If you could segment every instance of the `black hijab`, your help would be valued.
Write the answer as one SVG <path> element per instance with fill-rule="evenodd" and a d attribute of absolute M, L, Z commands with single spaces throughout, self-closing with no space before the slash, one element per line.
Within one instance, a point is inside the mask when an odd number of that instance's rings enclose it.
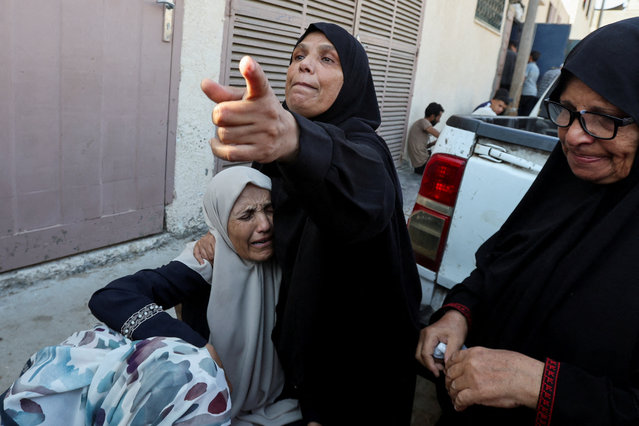
<path fill-rule="evenodd" d="M 296 47 L 310 32 L 322 32 L 336 49 L 341 63 L 344 80 L 342 87 L 335 101 L 327 111 L 315 117 L 307 117 L 316 122 L 332 124 L 341 127 L 349 127 L 346 122 L 355 120 L 365 123 L 374 130 L 379 126 L 381 119 L 374 85 L 367 55 L 363 47 L 354 37 L 341 27 L 330 23 L 319 22 L 311 24 L 300 38 L 296 41 Z"/>
<path fill-rule="evenodd" d="M 579 179 L 572 173 L 559 143 L 535 182 L 501 229 L 480 247 L 476 255 L 477 268 L 464 283 L 451 291 L 448 300 L 463 302 L 467 294 L 460 290 L 467 288 L 474 295 L 467 302 L 485 301 L 473 311 L 473 324 L 469 337 L 469 344 L 516 350 L 543 360 L 546 355 L 560 360 L 565 354 L 557 353 L 559 344 L 546 342 L 550 318 L 559 306 L 565 306 L 576 293 L 596 291 L 604 295 L 614 287 L 633 286 L 627 278 L 639 276 L 639 177 L 636 156 L 629 177 L 608 185 L 596 184 Z M 559 96 L 569 75 L 574 75 L 610 102 L 633 117 L 639 118 L 639 17 L 604 26 L 581 41 L 566 59 L 560 84 L 553 94 L 555 98 Z M 614 309 L 602 295 L 602 313 Z M 614 334 L 616 330 L 593 330 L 593 334 Z M 572 326 L 579 327 L 579 320 L 575 314 L 576 324 L 566 324 L 568 331 Z"/>
<path fill-rule="evenodd" d="M 639 122 L 639 53 L 636 48 L 639 44 L 639 18 L 631 18 L 603 27 L 584 38 L 570 53 L 566 59 L 558 86 L 552 93 L 551 98 L 558 98 L 570 74 L 578 78 L 596 92 Z"/>

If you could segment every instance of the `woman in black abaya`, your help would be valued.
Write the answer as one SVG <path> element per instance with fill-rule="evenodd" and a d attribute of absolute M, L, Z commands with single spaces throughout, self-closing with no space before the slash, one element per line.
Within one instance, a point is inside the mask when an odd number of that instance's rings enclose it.
<path fill-rule="evenodd" d="M 558 125 L 560 141 L 534 184 L 502 228 L 476 252 L 476 269 L 462 283 L 453 288 L 430 326 L 422 330 L 416 357 L 437 376 L 444 372 L 444 382 L 454 409 L 443 411 L 442 424 L 533 424 L 602 425 L 639 424 L 639 168 L 637 157 L 639 134 L 639 17 L 604 26 L 581 41 L 567 57 L 558 86 L 547 105 L 551 119 Z M 447 343 L 444 366 L 435 364 L 431 356 L 439 341 Z M 464 342 L 471 349 L 459 350 Z"/>
<path fill-rule="evenodd" d="M 256 167 L 273 179 L 272 198 L 274 206 L 275 252 L 283 274 L 276 324 L 273 337 L 286 377 L 285 395 L 299 399 L 305 421 L 323 424 L 360 424 L 409 425 L 415 383 L 414 350 L 418 336 L 417 316 L 421 295 L 419 280 L 403 214 L 401 189 L 390 153 L 385 143 L 375 132 L 380 123 L 380 115 L 367 56 L 361 44 L 345 30 L 334 24 L 317 23 L 311 25 L 295 44 L 287 74 L 285 105 L 279 103 L 260 67 L 253 59 L 246 57 L 240 62 L 240 69 L 247 83 L 246 89 L 236 90 L 205 80 L 201 86 L 208 97 L 218 103 L 213 112 L 213 121 L 218 128 L 218 136 L 210 142 L 214 154 L 230 161 L 253 161 Z"/>

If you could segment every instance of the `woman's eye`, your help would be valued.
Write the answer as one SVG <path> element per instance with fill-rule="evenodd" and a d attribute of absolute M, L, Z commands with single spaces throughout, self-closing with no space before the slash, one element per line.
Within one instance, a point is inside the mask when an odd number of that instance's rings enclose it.
<path fill-rule="evenodd" d="M 334 62 L 334 60 L 332 58 L 328 57 L 324 57 L 323 56 L 322 61 L 327 62 Z"/>
<path fill-rule="evenodd" d="M 294 60 L 299 61 L 303 60 L 304 58 L 304 56 L 300 54 L 296 54 L 298 55 L 294 55 Z"/>

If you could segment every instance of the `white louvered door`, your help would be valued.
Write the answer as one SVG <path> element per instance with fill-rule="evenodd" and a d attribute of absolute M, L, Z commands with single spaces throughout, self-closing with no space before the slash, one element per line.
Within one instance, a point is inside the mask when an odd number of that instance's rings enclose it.
<path fill-rule="evenodd" d="M 399 161 L 403 149 L 409 112 L 416 60 L 421 32 L 421 18 L 423 11 L 423 0 L 360 0 L 360 12 L 354 33 L 365 46 L 368 54 L 375 83 L 383 123 L 377 131 L 385 140 L 395 161 Z"/>

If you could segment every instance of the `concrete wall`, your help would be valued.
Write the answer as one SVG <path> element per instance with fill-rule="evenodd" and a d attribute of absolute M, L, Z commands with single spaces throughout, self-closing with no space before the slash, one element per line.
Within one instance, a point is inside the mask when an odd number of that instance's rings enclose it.
<path fill-rule="evenodd" d="M 604 26 L 611 23 L 630 18 L 639 16 L 639 0 L 627 0 L 627 7 L 623 10 L 604 10 L 600 21 L 599 17 L 600 10 L 595 11 L 592 21 L 590 23 L 590 31 L 597 29 L 597 25 Z"/>
<path fill-rule="evenodd" d="M 625 19 L 639 16 L 639 0 L 628 0 L 625 10 L 604 10 L 603 14 L 600 22 L 599 17 L 600 11 L 594 9 L 596 1 L 592 0 L 589 11 L 584 10 L 581 2 L 574 0 L 563 0 L 571 3 L 575 3 L 575 9 L 572 16 L 572 26 L 570 35 L 570 39 L 575 40 L 580 40 L 593 31 L 597 29 L 598 25 L 602 26 Z"/>
<path fill-rule="evenodd" d="M 536 22 L 540 23 L 562 23 L 566 24 L 570 23 L 570 15 L 567 10 L 564 0 L 540 0 L 538 6 L 536 17 Z M 548 22 L 548 15 L 551 5 L 556 9 L 556 16 L 554 21 Z M 523 1 L 522 4 L 527 4 L 527 1 Z"/>
<path fill-rule="evenodd" d="M 418 118 L 422 118 L 426 106 L 431 102 L 439 102 L 445 110 L 441 122 L 435 127 L 441 130 L 447 118 L 453 114 L 470 113 L 476 105 L 489 99 L 492 95 L 492 86 L 497 66 L 501 42 L 501 34 L 474 20 L 475 7 L 468 7 L 467 2 L 454 2 L 446 0 L 426 0 L 422 37 L 419 52 L 409 121 L 409 125 Z"/>
<path fill-rule="evenodd" d="M 189 0 L 184 2 L 184 15 L 181 57 L 181 75 L 179 88 L 178 117 L 176 143 L 175 190 L 173 202 L 166 207 L 166 229 L 173 234 L 183 235 L 203 226 L 203 217 L 201 213 L 201 201 L 205 186 L 212 176 L 214 161 L 209 145 L 209 140 L 214 134 L 214 127 L 211 121 L 211 115 L 213 104 L 200 90 L 200 81 L 207 76 L 217 82 L 220 78 L 222 45 L 224 30 L 226 0 Z"/>
<path fill-rule="evenodd" d="M 594 13 L 594 0 L 591 3 L 589 9 L 584 9 L 582 2 L 572 0 L 574 4 L 574 10 L 571 23 L 572 24 L 569 38 L 572 40 L 579 40 L 586 36 L 590 31 L 590 24 Z"/>

